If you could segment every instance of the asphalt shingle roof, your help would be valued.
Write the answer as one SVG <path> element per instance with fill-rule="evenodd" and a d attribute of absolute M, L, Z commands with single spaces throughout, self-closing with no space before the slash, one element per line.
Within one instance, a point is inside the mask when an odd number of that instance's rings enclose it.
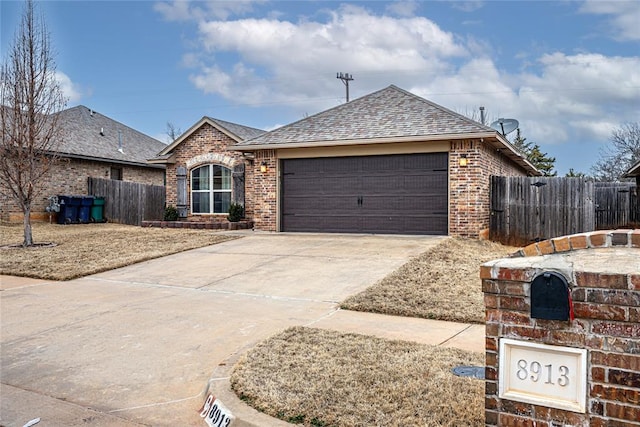
<path fill-rule="evenodd" d="M 63 155 L 69 155 L 150 166 L 146 160 L 156 156 L 167 145 L 153 138 L 88 108 L 81 105 L 60 112 L 59 122 L 63 130 L 63 140 L 56 150 Z M 119 150 L 121 140 L 122 151 Z"/>
<path fill-rule="evenodd" d="M 235 146 L 252 145 L 250 146 L 278 144 L 360 140 L 384 138 L 395 138 L 496 132 L 490 128 L 418 96 L 392 85 L 381 90 L 269 132 L 253 139 L 240 142 Z"/>
<path fill-rule="evenodd" d="M 246 140 L 254 138 L 266 133 L 264 130 L 254 128 L 245 126 L 230 122 L 210 117 L 207 117 L 208 119 L 232 133 L 242 140 Z"/>

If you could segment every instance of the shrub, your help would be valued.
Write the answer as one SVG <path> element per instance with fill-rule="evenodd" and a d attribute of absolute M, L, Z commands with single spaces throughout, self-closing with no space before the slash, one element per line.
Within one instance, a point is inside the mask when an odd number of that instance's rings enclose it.
<path fill-rule="evenodd" d="M 237 222 L 241 220 L 244 216 L 244 208 L 241 204 L 232 203 L 229 208 L 228 216 L 227 219 L 231 222 Z"/>
<path fill-rule="evenodd" d="M 179 217 L 178 211 L 176 207 L 170 205 L 165 208 L 164 213 L 163 219 L 166 221 L 177 221 Z"/>

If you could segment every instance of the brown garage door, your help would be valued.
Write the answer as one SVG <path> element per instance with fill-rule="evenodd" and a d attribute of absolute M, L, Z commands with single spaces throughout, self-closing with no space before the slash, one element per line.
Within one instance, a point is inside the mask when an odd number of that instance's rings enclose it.
<path fill-rule="evenodd" d="M 306 232 L 383 233 L 396 234 L 427 234 L 446 235 L 448 231 L 448 153 L 443 153 L 326 158 L 288 159 L 282 161 L 282 208 L 281 227 L 283 231 Z"/>

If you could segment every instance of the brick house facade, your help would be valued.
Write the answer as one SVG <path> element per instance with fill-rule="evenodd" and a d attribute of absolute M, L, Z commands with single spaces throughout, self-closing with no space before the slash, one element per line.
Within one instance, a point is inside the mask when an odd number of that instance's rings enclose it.
<path fill-rule="evenodd" d="M 241 153 L 227 149 L 245 138 L 254 137 L 263 133 L 263 131 L 208 117 L 204 117 L 172 143 L 160 152 L 159 156 L 149 162 L 166 166 L 166 204 L 178 207 L 182 217 L 188 221 L 209 222 L 217 222 L 226 221 L 227 212 L 209 213 L 193 213 L 191 174 L 195 169 L 208 165 L 217 165 L 232 171 L 232 179 L 234 183 L 231 198 L 232 202 L 245 206 L 245 216 L 251 219 L 254 215 L 255 203 L 253 202 L 254 174 L 254 166 L 255 162 L 251 156 L 247 157 Z M 242 191 L 237 190 L 242 187 Z"/>
<path fill-rule="evenodd" d="M 256 229 L 267 231 L 326 231 L 400 233 L 422 233 L 416 224 L 433 222 L 434 226 L 422 234 L 441 234 L 478 238 L 489 228 L 489 180 L 491 175 L 539 175 L 538 171 L 513 148 L 504 137 L 494 130 L 393 86 L 382 90 L 267 133 L 227 122 L 205 117 L 167 148 L 153 161 L 167 165 L 167 204 L 178 204 L 179 172 L 186 173 L 186 219 L 190 221 L 215 221 L 227 219 L 224 213 L 206 215 L 192 212 L 191 173 L 202 164 L 214 164 L 234 171 L 240 165 L 244 172 L 244 202 L 247 218 L 252 220 Z M 296 161 L 307 161 L 309 170 L 318 167 L 318 174 L 306 177 L 309 193 L 293 200 L 291 194 L 296 191 L 288 183 L 294 173 L 285 170 Z M 358 170 L 345 169 L 330 177 L 326 170 L 339 170 L 341 164 L 350 160 L 379 166 L 357 166 Z M 299 229 L 283 221 L 288 214 L 301 219 L 306 213 L 310 219 Z M 343 194 L 351 182 L 364 182 L 361 193 Z M 418 165 L 442 161 L 425 173 Z M 333 178 L 335 184 L 318 190 L 317 183 L 330 183 Z M 401 163 L 406 170 L 394 172 L 393 165 Z M 299 210 L 292 214 L 287 210 L 290 205 Z M 413 194 L 409 188 L 415 185 L 421 186 Z M 302 202 L 316 208 L 299 207 Z M 362 212 L 362 219 L 356 218 L 355 212 Z M 350 229 L 352 223 L 362 227 Z M 330 228 L 337 223 L 342 229 Z"/>
<path fill-rule="evenodd" d="M 47 197 L 58 195 L 88 195 L 88 178 L 102 178 L 136 182 L 144 184 L 163 185 L 165 175 L 164 166 L 148 164 L 147 160 L 156 156 L 166 145 L 152 138 L 107 117 L 84 106 L 78 106 L 60 112 L 63 139 L 56 148 L 61 160 L 51 169 L 40 199 L 33 204 L 31 216 L 32 220 L 48 220 L 49 216 L 45 209 L 48 204 Z M 23 215 L 19 207 L 6 191 L 0 191 L 0 221 L 22 221 Z"/>

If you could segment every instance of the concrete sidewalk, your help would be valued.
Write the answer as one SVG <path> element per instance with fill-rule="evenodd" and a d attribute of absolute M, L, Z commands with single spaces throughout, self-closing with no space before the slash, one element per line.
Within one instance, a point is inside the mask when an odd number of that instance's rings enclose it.
<path fill-rule="evenodd" d="M 0 425 L 21 426 L 32 418 L 42 418 L 37 427 L 52 425 L 162 425 L 205 426 L 198 414 L 207 386 L 238 418 L 237 425 L 273 426 L 289 425 L 261 414 L 241 403 L 229 389 L 228 373 L 239 356 L 259 342 L 287 327 L 301 325 L 460 348 L 484 352 L 484 326 L 414 319 L 338 310 L 338 302 L 366 288 L 416 255 L 439 243 L 440 238 L 426 237 L 259 234 L 67 282 L 54 282 L 1 276 L 0 281 L 1 325 L 1 380 Z"/>

